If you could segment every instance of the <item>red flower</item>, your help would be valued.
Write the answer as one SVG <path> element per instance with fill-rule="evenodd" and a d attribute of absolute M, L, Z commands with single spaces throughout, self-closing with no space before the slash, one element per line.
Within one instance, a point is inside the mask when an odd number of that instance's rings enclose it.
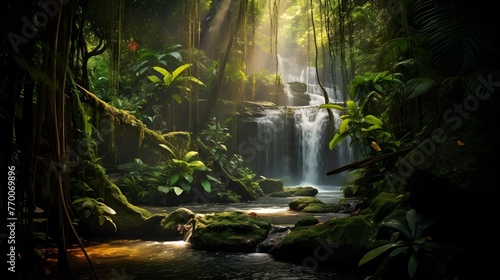
<path fill-rule="evenodd" d="M 139 45 L 132 37 L 127 44 L 127 48 L 131 51 L 133 52 L 137 51 L 137 50 L 139 46 Z"/>

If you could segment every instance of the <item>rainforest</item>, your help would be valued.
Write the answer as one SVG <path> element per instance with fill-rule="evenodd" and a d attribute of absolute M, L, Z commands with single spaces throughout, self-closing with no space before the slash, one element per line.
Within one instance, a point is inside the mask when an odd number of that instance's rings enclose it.
<path fill-rule="evenodd" d="M 500 210 L 498 182 L 500 130 L 500 36 L 495 1 L 405 0 L 66 0 L 13 1 L 6 0 L 1 3 L 0 160 L 1 250 L 4 279 L 295 279 L 380 280 L 422 279 L 429 280 L 500 279 L 498 217 Z"/>

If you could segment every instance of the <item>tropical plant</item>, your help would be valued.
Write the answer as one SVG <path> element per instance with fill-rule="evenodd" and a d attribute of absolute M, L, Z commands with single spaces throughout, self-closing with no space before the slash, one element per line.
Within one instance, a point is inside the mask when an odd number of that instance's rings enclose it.
<path fill-rule="evenodd" d="M 375 73 L 371 72 L 367 72 L 363 74 L 355 76 L 352 82 L 351 82 L 349 94 L 351 99 L 357 103 L 364 113 L 381 114 L 385 109 L 382 102 L 384 98 L 389 92 L 402 90 L 405 84 L 397 78 L 403 74 L 397 73 L 389 73 L 389 71 L 384 71 Z"/>
<path fill-rule="evenodd" d="M 170 97 L 179 103 L 182 103 L 183 92 L 189 92 L 190 88 L 183 82 L 191 82 L 202 86 L 206 85 L 202 81 L 192 76 L 182 76 L 181 74 L 187 69 L 193 65 L 191 64 L 183 64 L 171 72 L 162 67 L 158 66 L 154 66 L 153 69 L 160 74 L 161 74 L 161 78 L 155 75 L 149 75 L 148 78 L 155 86 L 164 87 L 168 89 L 174 87 L 175 87 L 181 90 L 178 92 L 171 93 Z"/>
<path fill-rule="evenodd" d="M 451 264 L 459 250 L 454 247 L 447 244 L 435 241 L 430 237 L 425 234 L 427 229 L 433 224 L 434 220 L 430 220 L 422 218 L 415 209 L 411 209 L 406 212 L 406 217 L 404 221 L 400 221 L 395 219 L 390 219 L 380 224 L 393 230 L 389 241 L 382 241 L 384 244 L 369 251 L 359 260 L 358 267 L 373 261 L 385 257 L 376 270 L 375 274 L 381 274 L 386 267 L 389 261 L 399 258 L 402 258 L 406 264 L 407 276 L 411 279 L 418 277 L 418 279 L 446 279 L 447 265 Z M 390 271 L 385 273 L 393 274 L 398 272 Z"/>
<path fill-rule="evenodd" d="M 207 125 L 206 129 L 202 130 L 201 135 L 204 142 L 208 147 L 212 156 L 213 156 L 214 161 L 224 168 L 228 165 L 228 161 L 226 153 L 228 151 L 225 143 L 231 136 L 228 129 L 226 125 L 231 121 L 231 118 L 227 118 L 221 125 L 214 116 Z"/>
<path fill-rule="evenodd" d="M 115 232 L 117 229 L 117 227 L 110 215 L 116 214 L 115 210 L 110 207 L 104 203 L 102 198 L 82 197 L 78 197 L 72 201 L 72 205 L 76 208 L 76 212 L 81 214 L 84 218 L 88 218 L 92 215 L 95 217 L 97 217 L 99 225 L 101 226 L 107 221 L 113 225 Z"/>
<path fill-rule="evenodd" d="M 168 163 L 166 170 L 167 179 L 163 184 L 158 186 L 158 190 L 165 193 L 169 193 L 170 191 L 174 191 L 176 195 L 181 195 L 184 191 L 189 192 L 193 183 L 195 183 L 195 179 L 200 184 L 206 192 L 211 192 L 211 185 L 210 181 L 219 181 L 216 178 L 208 174 L 209 169 L 202 161 L 195 159 L 199 152 L 195 151 L 189 151 L 181 156 L 177 156 L 171 148 L 164 144 L 158 144 L 163 148 L 172 156 L 171 160 Z M 199 171 L 203 172 L 196 174 L 198 178 L 195 178 L 194 174 Z"/>
<path fill-rule="evenodd" d="M 172 46 L 168 47 L 163 51 L 157 52 L 148 48 L 143 48 L 139 49 L 139 56 L 136 60 L 136 62 L 131 65 L 130 69 L 135 76 L 141 77 L 149 72 L 153 66 L 167 67 L 171 64 L 178 63 L 182 63 L 183 59 L 181 54 L 179 50 L 182 46 L 179 44 L 177 44 Z M 168 62 L 173 59 L 173 61 Z"/>
<path fill-rule="evenodd" d="M 360 151 L 366 156 L 368 153 L 367 146 L 370 146 L 374 151 L 379 152 L 384 149 L 391 150 L 395 150 L 400 146 L 400 141 L 395 140 L 393 134 L 384 130 L 383 127 L 383 121 L 374 115 L 364 115 L 361 108 L 357 106 L 353 100 L 348 100 L 346 103 L 346 107 L 336 104 L 329 103 L 320 105 L 319 108 L 334 109 L 344 112 L 340 117 L 341 123 L 333 138 L 329 143 L 329 148 L 332 149 L 348 136 L 352 139 L 350 145 L 356 144 Z"/>

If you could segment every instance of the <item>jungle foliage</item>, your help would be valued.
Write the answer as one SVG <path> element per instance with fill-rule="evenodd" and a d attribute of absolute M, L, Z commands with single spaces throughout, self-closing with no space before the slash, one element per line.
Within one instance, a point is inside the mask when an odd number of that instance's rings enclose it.
<path fill-rule="evenodd" d="M 17 219 L 16 238 L 23 240 L 18 249 L 19 270 L 25 278 L 40 279 L 44 273 L 37 244 L 52 239 L 58 248 L 58 273 L 67 280 L 70 274 L 67 259 L 68 240 L 74 240 L 86 254 L 76 227 L 85 220 L 92 224 L 116 226 L 116 215 L 122 206 L 129 209 L 124 195 L 135 203 L 149 203 L 168 194 L 182 195 L 196 189 L 208 193 L 229 194 L 214 171 L 224 171 L 258 193 L 257 176 L 238 154 L 228 154 L 226 142 L 238 127 L 228 128 L 216 108 L 221 105 L 255 99 L 257 86 L 273 84 L 275 101 L 279 96 L 278 53 L 286 52 L 288 46 L 299 46 L 305 54 L 315 54 L 305 62 L 316 67 L 320 85 L 331 81 L 342 94 L 342 104 L 334 104 L 326 97 L 322 109 L 339 110 L 342 124 L 332 137 L 330 148 L 349 139 L 361 162 L 351 183 L 369 199 L 382 190 L 412 192 L 416 205 L 425 185 L 406 178 L 401 190 L 389 185 L 386 174 L 401 167 L 408 151 L 416 151 L 429 139 L 438 139 L 473 151 L 480 163 L 465 168 L 478 171 L 482 182 L 471 189 L 452 189 L 456 194 L 483 199 L 485 220 L 498 209 L 494 200 L 499 192 L 490 183 L 498 167 L 498 102 L 497 97 L 500 56 L 499 31 L 493 4 L 461 1 L 413 0 L 344 0 L 334 1 L 290 0 L 190 1 L 75 0 L 71 1 L 3 1 L 1 7 L 2 16 L 0 58 L 3 71 L 0 83 L 1 167 L 16 167 Z M 383 224 L 402 233 L 407 239 L 390 239 L 389 244 L 370 253 L 361 262 L 366 264 L 394 248 L 389 258 L 405 256 L 410 278 L 423 268 L 415 263 L 415 247 L 439 249 L 430 239 L 407 232 L 404 222 L 389 221 Z M 482 246 L 460 245 L 474 254 L 485 245 L 479 235 L 466 231 L 456 239 L 471 239 Z M 118 166 L 126 174 L 118 190 L 108 177 Z M 164 135 L 187 130 L 190 140 L 180 145 Z M 266 54 L 267 69 L 262 70 L 255 64 L 257 51 Z M 449 176 L 461 171 L 451 164 L 441 171 Z M 415 226 L 417 218 L 411 211 L 405 223 Z M 441 241 L 454 234 L 443 230 Z M 437 267 L 451 273 L 443 261 Z M 481 272 L 495 266 L 480 264 Z M 117 197 L 113 206 L 104 197 Z M 440 193 L 443 189 L 435 188 L 425 194 Z M 6 204 L 6 195 L 0 194 L 2 206 Z M 239 112 L 229 112 L 236 118 Z"/>

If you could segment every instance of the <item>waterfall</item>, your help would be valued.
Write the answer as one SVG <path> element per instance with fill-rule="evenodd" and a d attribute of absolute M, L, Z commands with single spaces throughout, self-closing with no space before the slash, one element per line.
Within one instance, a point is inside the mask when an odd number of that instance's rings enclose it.
<path fill-rule="evenodd" d="M 296 109 L 294 114 L 297 139 L 297 150 L 299 157 L 299 161 L 303 181 L 310 183 L 318 183 L 319 173 L 318 171 L 321 164 L 321 146 L 324 144 L 322 140 L 328 125 L 328 116 L 326 110 L 315 108 L 317 107 L 302 107 Z"/>
<path fill-rule="evenodd" d="M 258 139 L 262 145 L 254 167 L 262 176 L 273 178 L 283 178 L 288 185 L 311 184 L 316 185 L 329 184 L 330 178 L 325 175 L 328 170 L 347 164 L 352 160 L 350 148 L 346 145 L 339 145 L 332 150 L 328 148 L 329 137 L 328 128 L 328 112 L 324 109 L 320 109 L 316 106 L 302 106 L 274 109 L 266 109 L 263 116 L 256 118 Z M 339 123 L 339 116 L 335 113 L 336 127 Z"/>
<path fill-rule="evenodd" d="M 262 146 L 260 156 L 257 161 L 258 166 L 260 170 L 263 170 L 262 174 L 271 174 L 276 177 L 286 177 L 290 171 L 288 167 L 290 166 L 290 160 L 286 152 L 289 143 L 286 139 L 285 130 L 285 124 L 286 120 L 285 111 L 279 109 L 275 110 L 269 109 L 264 110 L 265 115 L 256 119 L 257 125 L 257 140 Z"/>
<path fill-rule="evenodd" d="M 322 89 L 317 80 L 316 67 L 308 66 L 304 68 L 298 64 L 296 59 L 289 58 L 278 55 L 278 65 L 280 74 L 284 84 L 284 92 L 287 94 L 288 100 L 291 100 L 295 95 L 300 94 L 307 96 L 310 105 L 319 105 L 325 103 Z M 323 88 L 327 93 L 330 102 L 344 102 L 342 93 L 339 89 L 335 89 L 332 81 L 324 83 Z M 305 92 L 294 92 L 290 87 L 290 83 L 296 83 L 304 85 Z M 294 106 L 293 101 L 288 102 L 287 105 Z"/>
<path fill-rule="evenodd" d="M 265 109 L 260 116 L 256 118 L 258 138 L 255 145 L 257 160 L 252 162 L 254 168 L 261 176 L 284 179 L 285 183 L 289 185 L 309 184 L 316 185 L 327 185 L 332 184 L 332 177 L 325 175 L 328 171 L 352 162 L 353 158 L 352 152 L 348 144 L 349 139 L 346 139 L 332 150 L 328 149 L 328 144 L 333 136 L 328 126 L 329 118 L 327 110 L 317 108 L 325 102 L 322 88 L 317 82 L 316 68 L 310 66 L 302 67 L 298 57 L 288 58 L 278 55 L 279 70 L 287 97 L 275 109 Z M 341 92 L 335 89 L 331 80 L 323 86 L 328 95 L 330 102 L 343 102 Z M 333 131 L 338 127 L 340 121 L 338 113 L 333 111 L 335 121 Z"/>

